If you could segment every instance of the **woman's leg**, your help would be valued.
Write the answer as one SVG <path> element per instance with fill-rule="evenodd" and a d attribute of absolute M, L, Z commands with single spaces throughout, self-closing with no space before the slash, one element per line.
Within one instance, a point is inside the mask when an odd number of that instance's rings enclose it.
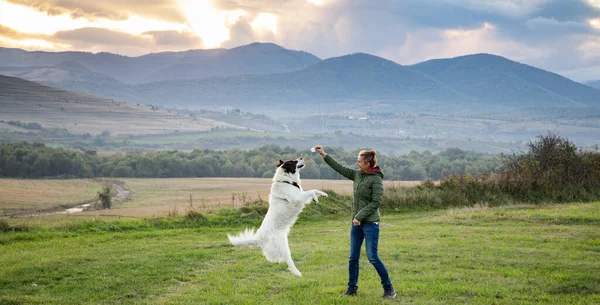
<path fill-rule="evenodd" d="M 353 226 L 352 224 L 350 235 L 350 244 L 349 267 L 349 276 L 348 287 L 357 287 L 359 271 L 359 265 L 360 251 L 364 237 L 364 235 L 361 226 Z"/>
<path fill-rule="evenodd" d="M 388 272 L 385 266 L 378 256 L 379 223 L 377 221 L 376 223 L 360 224 L 363 228 L 364 236 L 366 244 L 366 248 L 367 256 L 370 262 L 375 268 L 379 275 L 381 280 L 381 284 L 385 287 L 389 287 L 392 285 L 389 276 Z"/>

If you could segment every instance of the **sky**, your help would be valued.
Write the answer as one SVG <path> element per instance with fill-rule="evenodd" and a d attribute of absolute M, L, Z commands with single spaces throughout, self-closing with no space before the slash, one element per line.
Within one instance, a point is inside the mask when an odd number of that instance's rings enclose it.
<path fill-rule="evenodd" d="M 248 0 L 0 0 L 0 47 L 17 48 L 26 50 L 108 52 L 131 56 L 168 51 L 181 51 L 194 49 L 230 48 L 255 42 L 272 42 L 289 49 L 305 51 L 324 59 L 360 52 L 376 55 L 403 65 L 408 65 L 436 58 L 447 58 L 476 53 L 494 54 L 560 74 L 577 81 L 600 80 L 600 0 Z"/>

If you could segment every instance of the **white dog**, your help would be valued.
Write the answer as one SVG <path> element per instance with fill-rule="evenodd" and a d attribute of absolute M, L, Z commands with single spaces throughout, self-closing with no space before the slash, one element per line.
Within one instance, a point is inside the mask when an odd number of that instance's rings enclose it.
<path fill-rule="evenodd" d="M 227 234 L 230 241 L 234 246 L 255 246 L 261 248 L 266 259 L 271 262 L 286 262 L 290 271 L 297 276 L 302 276 L 292 260 L 291 254 L 288 243 L 288 236 L 291 226 L 294 224 L 305 205 L 313 201 L 318 202 L 318 195 L 323 196 L 327 196 L 327 194 L 318 190 L 303 191 L 300 185 L 300 181 L 299 170 L 304 167 L 304 162 L 302 158 L 284 162 L 280 160 L 272 180 L 269 198 L 269 208 L 265 217 L 258 231 L 254 234 L 254 229 L 247 229 L 235 236 Z"/>

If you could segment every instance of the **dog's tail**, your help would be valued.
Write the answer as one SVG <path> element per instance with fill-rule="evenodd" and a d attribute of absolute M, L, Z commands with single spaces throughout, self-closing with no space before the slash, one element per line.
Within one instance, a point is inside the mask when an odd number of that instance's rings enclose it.
<path fill-rule="evenodd" d="M 245 231 L 241 232 L 236 235 L 232 235 L 228 234 L 228 238 L 231 244 L 235 246 L 258 246 L 258 241 L 255 234 L 254 229 L 248 229 L 248 227 Z"/>

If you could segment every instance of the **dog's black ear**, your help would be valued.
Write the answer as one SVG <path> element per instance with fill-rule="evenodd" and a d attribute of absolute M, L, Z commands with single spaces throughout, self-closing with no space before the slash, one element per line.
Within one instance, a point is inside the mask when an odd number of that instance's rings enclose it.
<path fill-rule="evenodd" d="M 279 160 L 279 162 L 276 166 L 276 167 L 280 167 L 284 162 L 281 160 Z"/>

